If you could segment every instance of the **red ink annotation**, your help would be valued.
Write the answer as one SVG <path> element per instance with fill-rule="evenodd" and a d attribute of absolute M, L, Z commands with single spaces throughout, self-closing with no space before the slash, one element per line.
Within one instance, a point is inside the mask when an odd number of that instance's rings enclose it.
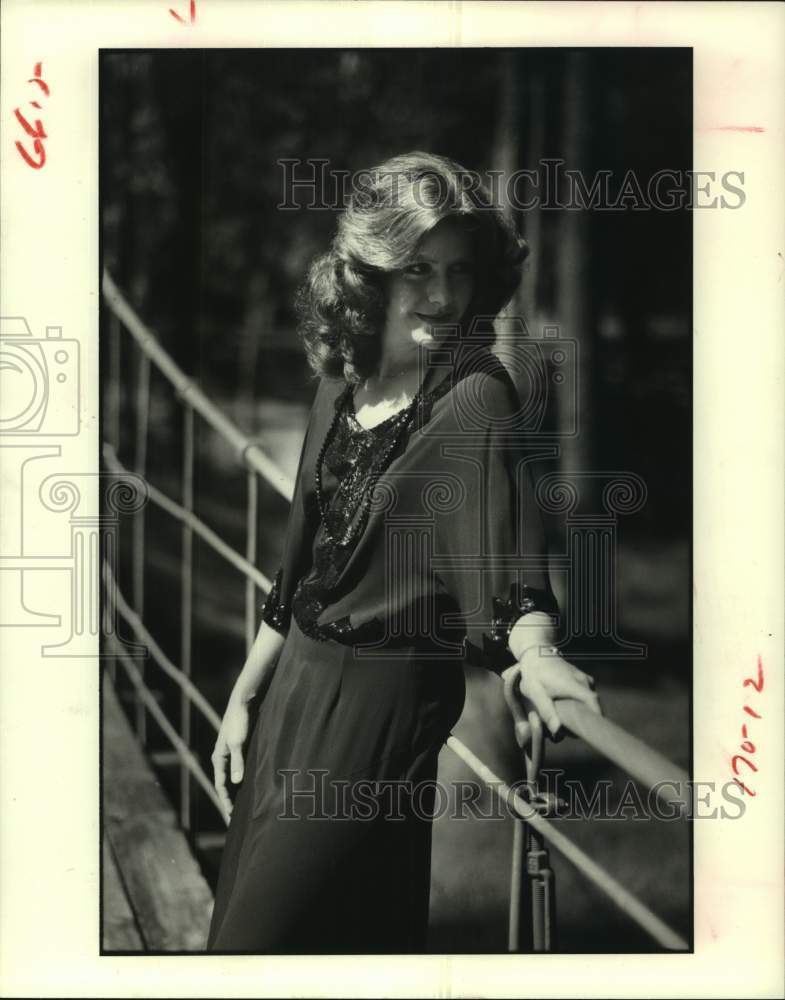
<path fill-rule="evenodd" d="M 191 26 L 195 24 L 196 18 L 196 0 L 190 0 L 189 5 L 189 14 L 187 19 L 171 8 L 169 8 L 169 14 L 181 24 Z"/>
<path fill-rule="evenodd" d="M 21 109 L 18 107 L 13 110 L 17 121 L 28 135 L 33 139 L 32 152 L 28 149 L 24 143 L 17 140 L 15 145 L 19 153 L 27 165 L 33 169 L 41 169 L 46 161 L 46 152 L 43 140 L 48 138 L 41 119 L 36 119 L 32 122 L 23 114 Z M 42 77 L 42 62 L 37 62 L 34 67 L 33 76 L 27 82 L 37 87 L 36 96 L 41 98 L 50 96 L 50 88 Z M 41 110 L 42 106 L 38 100 L 30 100 L 28 104 L 37 110 Z"/>
<path fill-rule="evenodd" d="M 740 770 L 743 766 L 753 773 L 757 773 L 759 768 L 752 758 L 757 754 L 757 748 L 750 735 L 750 728 L 754 729 L 754 725 L 748 721 L 741 725 L 741 734 L 742 740 L 739 746 L 740 753 L 736 753 L 731 760 L 731 767 L 734 773 L 734 779 L 744 793 L 752 797 L 756 797 L 756 792 L 740 779 Z M 762 694 L 764 686 L 764 675 L 762 659 L 758 654 L 757 661 L 757 677 L 748 677 L 744 679 L 742 687 L 751 688 L 758 695 Z M 745 714 L 751 719 L 759 720 L 764 718 L 751 704 L 744 704 L 742 707 Z"/>

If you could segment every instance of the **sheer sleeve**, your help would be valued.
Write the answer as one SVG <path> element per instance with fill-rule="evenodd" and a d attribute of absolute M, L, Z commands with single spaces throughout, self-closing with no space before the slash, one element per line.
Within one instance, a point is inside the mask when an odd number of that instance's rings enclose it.
<path fill-rule="evenodd" d="M 291 617 L 292 600 L 297 583 L 310 568 L 313 539 L 318 521 L 315 517 L 311 495 L 307 487 L 307 477 L 306 470 L 310 464 L 307 458 L 315 427 L 321 384 L 310 412 L 301 449 L 289 514 L 281 562 L 273 578 L 271 588 L 262 609 L 262 620 L 284 636 L 288 633 Z"/>
<path fill-rule="evenodd" d="M 436 573 L 449 597 L 464 637 L 465 659 L 498 673 L 516 661 L 507 644 L 510 630 L 519 617 L 533 611 L 559 612 L 549 579 L 543 522 L 534 495 L 532 475 L 515 426 L 520 406 L 514 385 L 506 372 L 468 376 L 455 388 L 455 411 L 461 418 L 450 421 L 454 434 L 443 437 L 439 464 L 461 487 L 459 500 L 437 515 L 433 551 Z"/>

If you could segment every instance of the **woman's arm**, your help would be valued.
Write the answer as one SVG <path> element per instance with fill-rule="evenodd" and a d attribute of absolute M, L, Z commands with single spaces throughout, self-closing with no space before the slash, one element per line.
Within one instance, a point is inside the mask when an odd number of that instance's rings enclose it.
<path fill-rule="evenodd" d="M 214 784 L 227 818 L 231 815 L 233 805 L 226 786 L 226 763 L 229 758 L 231 781 L 236 784 L 242 780 L 244 772 L 243 750 L 249 731 L 249 703 L 255 696 L 261 684 L 275 668 L 285 637 L 263 621 L 242 669 L 234 685 L 221 723 L 212 755 L 214 774 Z"/>
<path fill-rule="evenodd" d="M 245 704 L 254 698 L 262 682 L 274 669 L 286 638 L 263 620 L 241 671 L 234 685 L 230 698 Z"/>

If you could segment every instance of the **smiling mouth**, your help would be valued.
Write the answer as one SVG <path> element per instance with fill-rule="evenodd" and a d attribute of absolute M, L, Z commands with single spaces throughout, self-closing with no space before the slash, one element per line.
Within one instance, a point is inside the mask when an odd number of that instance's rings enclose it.
<path fill-rule="evenodd" d="M 415 313 L 423 322 L 433 325 L 446 323 L 450 321 L 450 316 L 444 315 L 430 315 Z"/>

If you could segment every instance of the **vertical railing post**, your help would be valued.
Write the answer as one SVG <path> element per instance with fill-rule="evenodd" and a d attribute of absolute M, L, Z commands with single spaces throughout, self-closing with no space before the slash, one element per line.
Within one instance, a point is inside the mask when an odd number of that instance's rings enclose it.
<path fill-rule="evenodd" d="M 121 331 L 120 320 L 110 308 L 108 322 L 108 368 L 109 390 L 107 394 L 106 421 L 108 438 L 118 456 L 120 455 L 121 397 L 122 388 L 120 379 L 121 365 L 121 342 L 120 335 Z"/>
<path fill-rule="evenodd" d="M 522 915 L 525 911 L 525 901 L 527 893 L 528 881 L 525 862 L 526 833 L 524 820 L 514 817 L 514 826 L 510 878 L 510 890 L 508 932 L 508 952 L 513 953 L 518 953 L 524 950 L 522 940 L 524 929 Z"/>
<path fill-rule="evenodd" d="M 146 469 L 150 388 L 150 358 L 143 352 L 139 352 L 137 375 L 136 410 L 135 472 L 142 478 L 146 478 Z M 141 507 L 134 515 L 132 546 L 133 598 L 135 612 L 144 620 L 145 548 L 145 508 Z M 144 705 L 141 700 L 136 698 L 136 727 L 139 740 L 144 745 L 146 741 L 146 715 Z M 140 675 L 144 676 L 144 664 L 138 664 Z"/>
<path fill-rule="evenodd" d="M 246 557 L 250 564 L 255 564 L 257 555 L 258 486 L 255 470 L 249 469 L 247 473 L 247 514 L 246 537 Z M 247 576 L 245 586 L 245 633 L 246 655 L 249 653 L 254 641 L 256 632 L 256 587 L 254 581 Z"/>
<path fill-rule="evenodd" d="M 181 560 L 181 668 L 187 678 L 191 679 L 192 669 L 193 568 L 193 532 L 190 524 L 183 522 L 181 536 L 182 545 Z M 194 412 L 192 407 L 186 403 L 183 410 L 183 456 L 182 479 L 182 506 L 189 513 L 193 512 L 194 492 Z M 191 831 L 191 773 L 182 760 L 180 766 L 180 816 L 183 829 Z M 185 744 L 191 748 L 191 701 L 186 691 L 181 690 L 180 705 L 180 734 Z"/>
<path fill-rule="evenodd" d="M 122 389 L 120 377 L 121 365 L 121 322 L 112 309 L 108 309 L 108 374 L 109 388 L 106 413 L 107 435 L 116 455 L 120 456 L 120 431 L 121 421 Z M 116 658 L 112 657 L 108 662 L 108 673 L 113 686 L 117 684 Z M 104 605 L 104 614 L 108 613 L 107 605 Z M 102 635 L 109 635 L 106 629 Z"/>

